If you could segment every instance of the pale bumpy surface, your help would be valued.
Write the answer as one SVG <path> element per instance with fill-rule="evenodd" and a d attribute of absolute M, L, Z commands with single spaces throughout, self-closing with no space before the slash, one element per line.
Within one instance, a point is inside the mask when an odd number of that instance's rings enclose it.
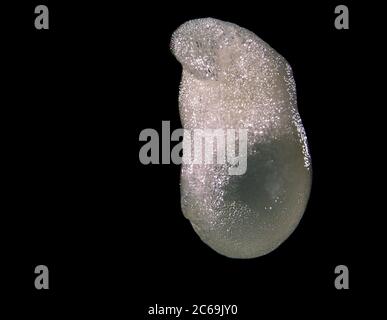
<path fill-rule="evenodd" d="M 234 24 L 210 18 L 187 21 L 174 32 L 171 43 L 171 49 L 183 68 L 179 99 L 179 105 L 182 124 L 185 129 L 210 128 L 215 129 L 248 128 L 248 156 L 246 173 L 240 176 L 227 174 L 228 165 L 195 165 L 183 164 L 181 175 L 181 197 L 183 213 L 190 221 L 194 229 L 203 241 L 219 253 L 232 258 L 255 258 L 276 249 L 296 228 L 305 210 L 311 187 L 311 163 L 305 133 L 297 108 L 295 85 L 291 68 L 284 58 L 253 33 Z"/>

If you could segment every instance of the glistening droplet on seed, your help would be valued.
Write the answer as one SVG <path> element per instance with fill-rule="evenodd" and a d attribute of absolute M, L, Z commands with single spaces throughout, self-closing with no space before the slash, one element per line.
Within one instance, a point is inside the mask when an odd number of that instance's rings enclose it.
<path fill-rule="evenodd" d="M 189 219 L 195 231 L 204 242 L 220 254 L 233 258 L 255 258 L 271 252 L 287 239 L 297 226 L 306 208 L 311 186 L 311 162 L 305 132 L 297 109 L 296 90 L 291 68 L 287 61 L 265 42 L 251 32 L 234 24 L 210 18 L 189 21 L 180 26 L 172 36 L 171 49 L 183 68 L 179 97 L 179 107 L 182 124 L 185 129 L 247 129 L 247 171 L 241 175 L 229 175 L 230 163 L 216 165 L 183 163 L 181 174 L 181 202 L 183 214 Z"/>

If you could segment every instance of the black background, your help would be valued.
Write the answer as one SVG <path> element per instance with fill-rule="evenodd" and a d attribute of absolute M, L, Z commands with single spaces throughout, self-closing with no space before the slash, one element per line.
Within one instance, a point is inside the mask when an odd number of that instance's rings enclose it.
<path fill-rule="evenodd" d="M 362 298 L 370 293 L 366 275 L 372 268 L 372 257 L 364 241 L 368 231 L 361 219 L 362 212 L 368 208 L 360 167 L 365 164 L 358 147 L 368 141 L 363 132 L 365 119 L 362 75 L 368 24 L 364 18 L 364 7 L 346 2 L 350 11 L 350 30 L 334 29 L 334 6 L 343 3 L 259 2 L 210 3 L 182 2 L 175 4 L 121 4 L 110 2 L 85 4 L 65 2 L 41 1 L 4 9 L 4 73 L 2 121 L 3 161 L 3 216 L 6 286 L 8 296 L 25 298 L 28 303 L 13 311 L 24 311 L 52 319 L 59 315 L 85 315 L 104 314 L 112 318 L 144 319 L 147 307 L 157 304 L 187 306 L 194 304 L 238 304 L 240 313 L 237 319 L 254 319 L 265 316 L 304 315 L 344 316 L 363 309 Z M 250 260 L 233 260 L 215 253 L 199 239 L 180 211 L 179 165 L 141 165 L 138 159 L 140 130 L 147 128 L 161 129 L 161 120 L 171 120 L 172 130 L 180 127 L 177 99 L 181 68 L 169 50 L 170 35 L 185 20 L 208 16 L 233 22 L 254 32 L 284 56 L 292 66 L 297 86 L 299 110 L 308 136 L 313 166 L 313 187 L 308 207 L 298 228 L 277 250 L 261 258 Z M 34 267 L 40 264 L 48 265 L 50 272 L 50 291 L 39 291 L 34 288 Z M 35 30 L 34 25 L 34 7 L 39 4 L 47 4 L 50 11 L 50 30 Z M 334 268 L 340 264 L 346 264 L 350 271 L 350 290 L 336 290 Z M 305 311 L 310 305 L 314 311 Z"/>

